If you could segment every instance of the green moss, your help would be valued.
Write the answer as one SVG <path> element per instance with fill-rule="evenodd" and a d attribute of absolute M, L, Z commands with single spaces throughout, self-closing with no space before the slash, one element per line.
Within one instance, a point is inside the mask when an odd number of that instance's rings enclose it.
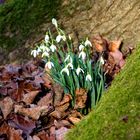
<path fill-rule="evenodd" d="M 60 0 L 16 0 L 10 0 L 10 1 L 4 4 L 0 5 L 0 46 L 4 48 L 20 47 L 23 43 L 29 36 L 32 32 L 35 32 L 36 28 L 43 22 L 50 21 L 51 18 L 57 16 L 57 11 L 58 9 L 60 4 Z"/>
<path fill-rule="evenodd" d="M 123 140 L 136 140 L 140 139 L 140 46 L 139 46 L 127 61 L 127 62 L 124 68 L 120 73 L 121 74 L 117 75 L 110 88 L 104 95 L 101 100 L 96 109 L 93 111 L 73 129 L 67 134 L 66 139 L 69 140 Z"/>

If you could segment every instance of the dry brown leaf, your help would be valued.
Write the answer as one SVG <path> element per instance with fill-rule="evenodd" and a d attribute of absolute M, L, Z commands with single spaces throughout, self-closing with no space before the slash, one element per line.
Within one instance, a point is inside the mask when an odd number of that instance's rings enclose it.
<path fill-rule="evenodd" d="M 15 105 L 15 113 L 17 113 L 21 114 L 25 116 L 27 116 L 35 120 L 38 120 L 40 116 L 43 116 L 47 114 L 50 110 L 49 106 L 44 106 L 38 107 L 38 106 L 30 108 L 24 108 L 20 105 Z"/>
<path fill-rule="evenodd" d="M 67 132 L 68 132 L 68 128 L 64 127 L 61 127 L 61 128 L 55 131 L 56 136 L 56 140 L 64 140 L 64 137 Z"/>
<path fill-rule="evenodd" d="M 28 93 L 23 95 L 23 97 L 22 101 L 26 103 L 28 105 L 32 103 L 39 92 L 39 90 L 35 91 L 32 91 Z"/>
<path fill-rule="evenodd" d="M 50 129 L 50 140 L 55 140 L 55 130 L 56 132 L 55 127 L 56 126 L 52 126 Z"/>
<path fill-rule="evenodd" d="M 77 109 L 80 108 L 84 108 L 85 106 L 85 105 L 87 98 L 87 91 L 85 89 L 79 88 L 81 89 L 76 89 L 75 94 L 76 98 L 75 96 L 76 100 L 75 107 L 73 108 Z"/>
<path fill-rule="evenodd" d="M 53 97 L 52 93 L 48 93 L 38 101 L 37 105 L 42 106 L 46 106 L 50 104 L 52 104 L 53 100 L 53 99 L 52 95 Z"/>
<path fill-rule="evenodd" d="M 95 42 L 94 43 L 96 51 L 101 53 L 102 51 L 103 53 L 103 46 Z"/>
<path fill-rule="evenodd" d="M 70 122 L 66 120 L 62 120 L 60 121 L 54 120 L 54 124 L 57 129 L 58 129 L 62 127 L 70 127 L 71 126 Z"/>
<path fill-rule="evenodd" d="M 14 104 L 12 99 L 10 97 L 6 97 L 1 101 L 0 102 L 0 107 L 3 114 L 4 119 L 7 119 L 5 118 L 9 115 L 13 108 L 13 104 Z"/>
<path fill-rule="evenodd" d="M 54 109 L 61 112 L 65 112 L 68 108 L 70 104 L 69 102 L 66 103 L 60 106 L 58 106 Z"/>
<path fill-rule="evenodd" d="M 62 118 L 62 112 L 56 110 L 54 111 L 53 112 L 48 115 L 58 119 Z"/>
<path fill-rule="evenodd" d="M 116 40 L 118 41 L 112 41 L 109 43 L 109 47 L 108 48 L 110 52 L 114 52 L 119 49 L 120 46 L 122 41 L 120 40 Z"/>
<path fill-rule="evenodd" d="M 55 83 L 53 86 L 54 92 L 55 93 L 54 98 L 54 105 L 56 105 L 60 103 L 63 97 L 63 91 L 64 93 L 62 86 L 58 85 L 60 84 Z"/>
<path fill-rule="evenodd" d="M 62 101 L 56 106 L 61 106 L 71 101 L 72 98 L 70 94 L 65 94 Z"/>
<path fill-rule="evenodd" d="M 52 87 L 52 78 L 47 74 L 45 73 L 41 76 L 44 82 L 43 85 L 49 89 L 53 88 Z"/>
<path fill-rule="evenodd" d="M 37 136 L 35 135 L 31 138 L 34 140 L 39 140 L 41 139 Z"/>
<path fill-rule="evenodd" d="M 75 124 L 80 122 L 80 119 L 78 118 L 72 117 L 68 117 L 69 121 L 74 124 Z"/>
<path fill-rule="evenodd" d="M 0 135 L 6 134 L 7 138 L 10 140 L 23 140 L 23 138 L 21 136 L 21 131 L 17 130 L 15 130 L 15 129 L 10 127 L 8 124 L 5 123 L 4 122 L 0 128 Z"/>
<path fill-rule="evenodd" d="M 42 131 L 37 134 L 37 135 L 40 139 L 41 140 L 50 140 L 48 134 L 44 131 Z"/>

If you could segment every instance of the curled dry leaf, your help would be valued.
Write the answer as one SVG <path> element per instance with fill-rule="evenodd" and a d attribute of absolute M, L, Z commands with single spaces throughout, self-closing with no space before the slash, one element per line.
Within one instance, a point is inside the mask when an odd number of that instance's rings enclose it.
<path fill-rule="evenodd" d="M 61 106 L 65 104 L 70 102 L 72 98 L 70 94 L 65 94 L 62 101 L 56 106 Z"/>
<path fill-rule="evenodd" d="M 69 102 L 66 103 L 60 106 L 58 106 L 54 109 L 61 112 L 65 112 L 68 108 L 70 104 Z"/>
<path fill-rule="evenodd" d="M 28 105 L 32 103 L 39 92 L 39 90 L 35 91 L 32 91 L 28 93 L 23 95 L 23 97 L 22 101 L 26 103 Z"/>
<path fill-rule="evenodd" d="M 42 106 L 46 106 L 50 104 L 52 104 L 53 100 L 53 99 L 52 95 L 53 97 L 52 93 L 48 93 L 38 101 L 37 105 Z"/>
<path fill-rule="evenodd" d="M 76 99 L 75 107 L 73 108 L 77 109 L 80 108 L 84 108 L 85 106 L 85 105 L 87 98 L 87 91 L 85 89 L 79 88 L 81 89 L 76 89 L 75 93 Z"/>
<path fill-rule="evenodd" d="M 75 124 L 80 122 L 80 119 L 78 118 L 72 117 L 68 117 L 69 121 L 74 124 Z"/>
<path fill-rule="evenodd" d="M 8 125 L 7 123 L 3 123 L 1 127 L 0 128 L 0 135 L 4 135 L 5 134 L 9 140 L 23 140 L 23 138 L 21 136 L 22 132 L 20 130 L 16 130 Z"/>
<path fill-rule="evenodd" d="M 40 106 L 42 107 L 38 106 L 40 107 L 36 106 L 31 108 L 25 108 L 20 105 L 15 105 L 15 113 L 17 113 L 21 114 L 25 116 L 27 116 L 35 120 L 38 120 L 40 116 L 43 116 L 47 114 L 52 108 L 51 108 L 48 106 Z"/>
<path fill-rule="evenodd" d="M 118 41 L 112 41 L 109 43 L 109 47 L 108 48 L 110 52 L 114 52 L 119 49 L 122 41 L 120 40 L 116 40 Z"/>
<path fill-rule="evenodd" d="M 10 97 L 6 97 L 1 101 L 0 102 L 0 107 L 4 118 L 5 120 L 8 115 L 9 115 L 13 108 L 13 104 L 14 104 L 12 99 Z"/>

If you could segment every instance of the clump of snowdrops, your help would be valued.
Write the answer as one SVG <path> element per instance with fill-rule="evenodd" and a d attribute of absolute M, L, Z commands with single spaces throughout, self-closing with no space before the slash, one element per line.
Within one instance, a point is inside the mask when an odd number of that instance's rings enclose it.
<path fill-rule="evenodd" d="M 55 27 L 57 32 L 57 35 L 53 35 L 49 29 L 47 33 L 46 34 L 44 40 L 38 45 L 36 47 L 31 53 L 34 57 L 41 55 L 42 59 L 44 60 L 46 64 L 45 67 L 54 81 L 60 84 L 64 89 L 65 94 L 69 94 L 72 96 L 72 100 L 71 104 L 73 108 L 75 104 L 75 93 L 76 89 L 78 89 L 82 88 L 86 90 L 88 94 L 87 103 L 86 107 L 88 108 L 92 108 L 96 105 L 100 98 L 104 89 L 104 76 L 102 70 L 102 66 L 104 62 L 102 57 L 99 57 L 99 58 L 96 62 L 91 59 L 91 52 L 92 46 L 91 42 L 87 38 L 80 43 L 76 50 L 73 45 L 73 42 L 70 36 L 67 36 L 63 30 L 58 26 L 56 19 L 52 19 L 52 23 Z"/>

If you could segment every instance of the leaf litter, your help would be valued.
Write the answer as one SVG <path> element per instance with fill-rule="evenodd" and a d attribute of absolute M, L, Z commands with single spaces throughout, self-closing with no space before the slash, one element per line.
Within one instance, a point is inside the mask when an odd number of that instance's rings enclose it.
<path fill-rule="evenodd" d="M 87 93 L 83 88 L 75 90 L 76 100 L 75 107 L 71 109 L 70 102 L 72 98 L 70 94 L 64 94 L 63 88 L 58 84 L 53 82 L 50 76 L 44 72 L 44 68 L 40 66 L 40 62 L 36 61 L 30 61 L 23 65 L 6 65 L 0 67 L 0 139 L 21 140 L 25 139 L 38 140 L 63 140 L 65 133 L 70 129 L 84 117 L 78 110 L 79 109 L 84 108 L 87 100 Z M 126 55 L 130 53 L 131 53 L 132 49 L 130 48 L 127 54 L 122 53 L 120 49 L 121 44 L 122 40 L 109 41 L 99 35 L 100 36 L 93 37 L 92 41 L 93 47 L 93 60 L 97 60 L 102 52 L 104 61 L 103 68 L 107 78 L 106 82 L 107 86 L 110 84 L 114 77 L 123 67 L 125 63 L 125 59 Z"/>

